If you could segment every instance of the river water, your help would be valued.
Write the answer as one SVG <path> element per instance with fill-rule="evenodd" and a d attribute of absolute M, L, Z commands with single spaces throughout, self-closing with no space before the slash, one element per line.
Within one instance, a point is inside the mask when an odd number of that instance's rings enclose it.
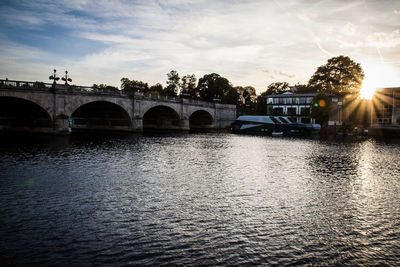
<path fill-rule="evenodd" d="M 247 264 L 268 265 L 398 265 L 400 261 L 400 145 L 383 143 L 370 140 L 354 142 L 323 142 L 316 140 L 245 136 L 226 134 L 187 134 L 170 136 L 116 135 L 104 136 L 43 137 L 33 140 L 4 140 L 0 146 L 0 262 L 42 266 L 81 265 L 243 265 Z"/>

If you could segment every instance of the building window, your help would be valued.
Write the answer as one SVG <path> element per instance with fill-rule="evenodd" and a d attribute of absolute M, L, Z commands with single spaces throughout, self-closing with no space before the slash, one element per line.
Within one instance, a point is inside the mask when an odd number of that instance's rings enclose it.
<path fill-rule="evenodd" d="M 273 98 L 273 104 L 279 104 L 279 98 Z"/>
<path fill-rule="evenodd" d="M 300 104 L 306 104 L 306 98 L 304 97 L 300 97 Z"/>
<path fill-rule="evenodd" d="M 302 107 L 301 110 L 301 115 L 306 116 L 310 115 L 310 108 Z"/>
<path fill-rule="evenodd" d="M 306 100 L 307 105 L 308 104 L 312 103 L 313 99 L 313 97 L 307 97 Z"/>
<path fill-rule="evenodd" d="M 267 98 L 267 104 L 273 104 L 273 98 Z"/>
<path fill-rule="evenodd" d="M 295 102 L 295 104 L 300 104 L 300 98 L 298 97 L 296 97 Z"/>
<path fill-rule="evenodd" d="M 287 115 L 292 116 L 296 115 L 296 108 L 294 107 L 289 107 L 291 108 L 287 108 Z"/>
<path fill-rule="evenodd" d="M 274 108 L 273 111 L 273 115 L 276 116 L 283 115 L 283 108 Z"/>

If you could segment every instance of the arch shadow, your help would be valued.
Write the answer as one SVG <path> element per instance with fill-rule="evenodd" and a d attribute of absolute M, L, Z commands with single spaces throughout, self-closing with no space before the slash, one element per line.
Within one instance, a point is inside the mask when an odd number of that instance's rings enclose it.
<path fill-rule="evenodd" d="M 71 128 L 74 130 L 103 130 L 126 131 L 130 131 L 132 122 L 130 117 L 128 113 L 125 109 L 118 105 L 110 102 L 104 101 L 93 101 L 85 104 L 77 108 L 71 115 L 72 123 Z"/>
<path fill-rule="evenodd" d="M 189 118 L 189 124 L 190 130 L 201 130 L 212 129 L 214 126 L 214 120 L 212 116 L 209 112 L 203 110 L 199 110 L 192 113 Z"/>
<path fill-rule="evenodd" d="M 53 126 L 53 121 L 49 113 L 39 105 L 31 101 L 22 98 L 12 97 L 0 97 L 0 127 L 7 130 L 19 130 L 39 128 L 49 128 Z"/>
<path fill-rule="evenodd" d="M 144 114 L 143 119 L 143 130 L 146 131 L 173 130 L 181 130 L 181 122 L 179 114 L 173 109 L 169 107 L 160 105 L 162 106 L 156 106 L 151 108 Z"/>

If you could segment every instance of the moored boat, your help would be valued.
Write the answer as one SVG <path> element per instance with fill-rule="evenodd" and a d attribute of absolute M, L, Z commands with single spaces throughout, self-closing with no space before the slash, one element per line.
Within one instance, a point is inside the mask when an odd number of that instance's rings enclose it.
<path fill-rule="evenodd" d="M 233 133 L 254 134 L 260 134 L 274 136 L 308 136 L 314 134 L 318 134 L 321 128 L 319 124 L 303 123 L 297 123 L 289 117 L 279 116 L 255 116 L 246 115 L 242 116 L 239 116 L 231 126 L 231 130 Z"/>

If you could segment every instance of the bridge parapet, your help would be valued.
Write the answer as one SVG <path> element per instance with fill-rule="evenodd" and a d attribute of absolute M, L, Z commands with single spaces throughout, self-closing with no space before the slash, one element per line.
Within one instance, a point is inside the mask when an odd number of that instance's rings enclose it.
<path fill-rule="evenodd" d="M 121 92 L 121 91 L 117 92 L 105 89 L 97 89 L 92 87 L 86 86 L 66 85 L 49 83 L 39 82 L 34 82 L 11 80 L 7 80 L 0 79 L 0 89 L 4 89 L 21 90 L 27 91 L 54 92 L 68 94 L 96 95 L 109 96 L 130 97 L 129 95 Z"/>

